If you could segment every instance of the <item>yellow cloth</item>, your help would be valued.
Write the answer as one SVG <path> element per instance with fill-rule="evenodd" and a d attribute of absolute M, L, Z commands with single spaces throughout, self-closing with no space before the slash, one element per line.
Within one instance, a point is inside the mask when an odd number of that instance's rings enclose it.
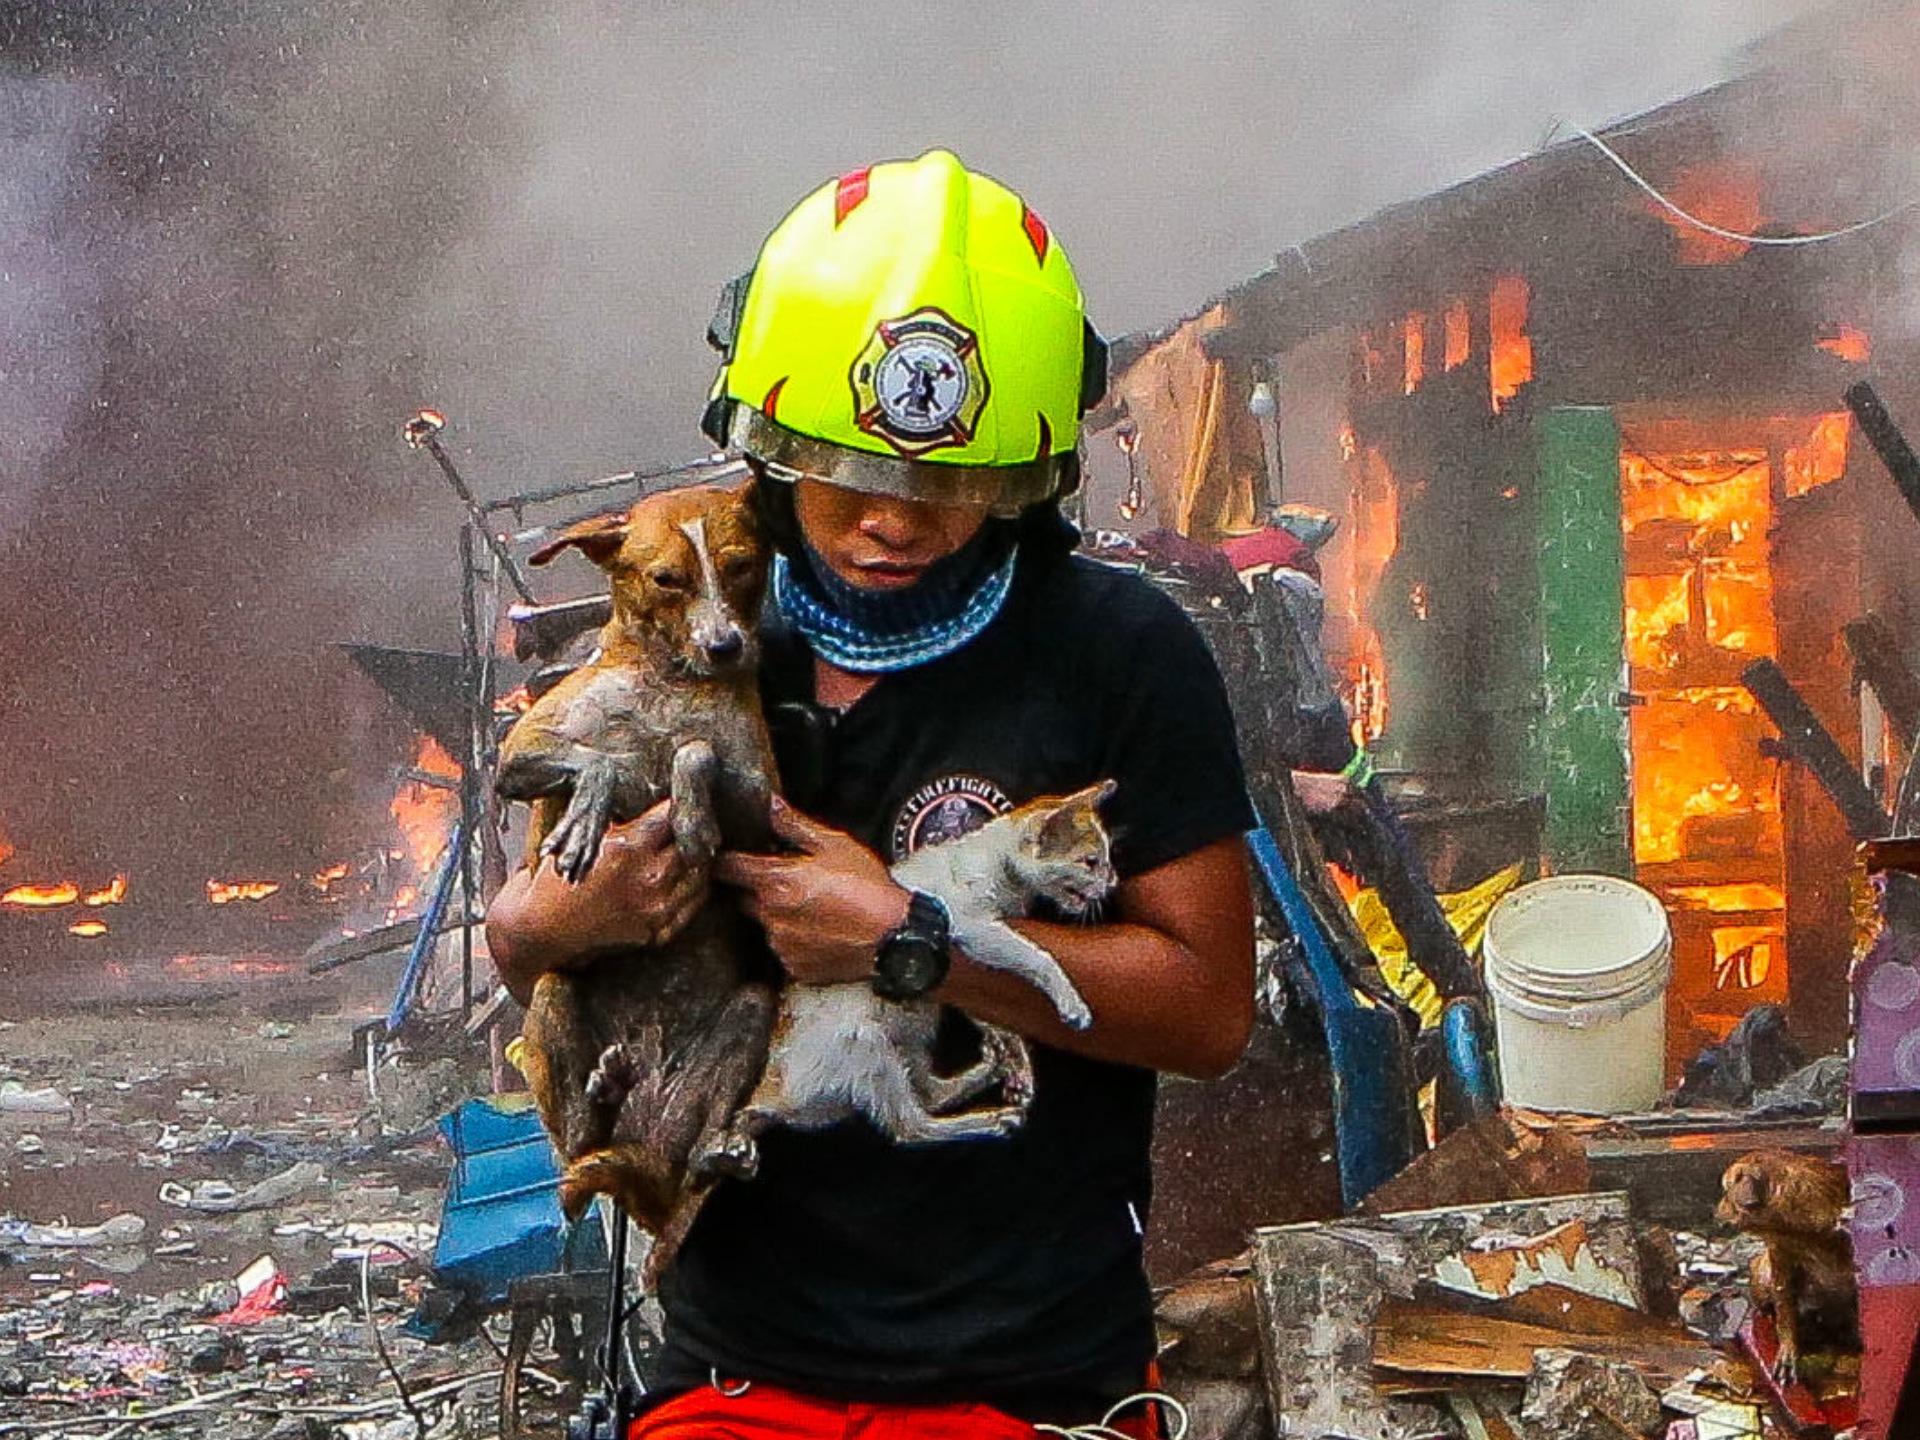
<path fill-rule="evenodd" d="M 1444 1003 L 1431 982 L 1409 959 L 1406 945 L 1377 890 L 1368 888 L 1355 894 L 1348 904 L 1365 937 L 1390 988 L 1420 1015 L 1423 1026 L 1437 1025 Z M 1476 955 L 1483 940 L 1487 918 L 1497 901 L 1519 884 L 1524 865 L 1518 861 L 1467 890 L 1438 897 L 1444 913 L 1469 954 Z"/>

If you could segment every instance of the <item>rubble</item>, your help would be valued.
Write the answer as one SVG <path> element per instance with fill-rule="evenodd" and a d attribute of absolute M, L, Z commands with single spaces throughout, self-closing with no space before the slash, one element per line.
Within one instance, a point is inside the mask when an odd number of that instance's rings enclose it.
<path fill-rule="evenodd" d="M 337 1440 L 348 1432 L 420 1434 L 375 1351 L 359 1282 L 362 1254 L 388 1243 L 431 1255 L 450 1157 L 432 1132 L 382 1134 L 372 1113 L 363 1075 L 344 1063 L 352 1016 L 306 1025 L 268 1044 L 241 997 L 144 1013 L 72 1014 L 0 1031 L 0 1095 L 59 1095 L 63 1107 L 17 1111 L 43 1143 L 23 1149 L 10 1134 L 0 1168 L 0 1436 L 106 1435 L 134 1424 L 175 1436 Z M 421 1269 L 380 1251 L 367 1269 L 373 1321 L 435 1439 L 496 1433 L 505 1315 L 491 1316 L 464 1338 L 430 1346 L 403 1328 L 422 1297 Z M 568 1406 L 538 1346 L 525 1390 L 530 1417 L 551 1419 Z M 382 1082 L 406 1065 L 382 1066 Z M 442 1065 L 434 1083 L 453 1083 Z"/>
<path fill-rule="evenodd" d="M 1542 1349 L 1536 1352 L 1520 1417 L 1539 1440 L 1648 1440 L 1662 1423 L 1661 1402 L 1632 1365 L 1566 1349 Z"/>

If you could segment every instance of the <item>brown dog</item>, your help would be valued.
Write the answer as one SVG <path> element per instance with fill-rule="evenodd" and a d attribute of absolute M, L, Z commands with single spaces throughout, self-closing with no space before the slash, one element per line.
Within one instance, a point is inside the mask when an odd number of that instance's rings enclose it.
<path fill-rule="evenodd" d="M 1775 1375 L 1785 1384 L 1795 1380 L 1804 1350 L 1832 1348 L 1857 1352 L 1859 1345 L 1856 1281 L 1850 1237 L 1843 1225 L 1843 1213 L 1850 1195 L 1846 1168 L 1828 1161 L 1777 1149 L 1754 1151 L 1740 1158 L 1723 1173 L 1719 1218 L 1765 1240 L 1766 1252 L 1752 1267 L 1750 1278 L 1756 1304 L 1772 1312 L 1779 1341 Z"/>
<path fill-rule="evenodd" d="M 703 871 L 720 846 L 767 850 L 774 764 L 758 700 L 753 624 L 764 592 L 770 555 L 742 492 L 701 486 L 649 496 L 627 512 L 577 524 L 530 558 L 540 564 L 575 546 L 610 576 L 614 610 L 593 659 L 540 698 L 518 721 L 502 746 L 496 787 L 503 796 L 532 803 L 528 864 L 551 857 L 560 875 L 576 882 L 592 868 L 607 828 L 669 797 L 673 839 L 688 864 Z M 754 941 L 734 906 L 711 895 L 680 933 L 538 980 L 524 1026 L 528 1081 L 566 1169 L 560 1191 L 567 1214 L 577 1216 L 594 1193 L 610 1193 L 656 1240 L 650 1272 L 664 1268 L 718 1174 L 751 1174 L 755 1152 L 734 1114 L 763 1069 L 775 1008 L 774 992 L 742 969 Z"/>

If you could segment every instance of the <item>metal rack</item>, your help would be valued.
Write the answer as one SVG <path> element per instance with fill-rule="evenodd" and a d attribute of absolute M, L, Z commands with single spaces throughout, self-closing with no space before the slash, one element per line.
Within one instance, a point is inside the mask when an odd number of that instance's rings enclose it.
<path fill-rule="evenodd" d="M 536 597 L 515 551 L 539 544 L 579 520 L 634 501 L 656 491 L 736 478 L 745 472 L 739 462 L 718 457 L 655 471 L 627 471 L 583 481 L 566 482 L 483 502 L 468 484 L 440 438 L 448 423 L 441 413 L 427 408 L 408 418 L 401 434 L 410 448 L 428 454 L 466 511 L 458 536 L 461 631 L 458 676 L 459 700 L 466 719 L 458 762 L 461 848 L 458 869 L 463 1016 L 474 1008 L 474 928 L 485 920 L 483 896 L 505 879 L 507 864 L 500 842 L 499 806 L 492 785 L 501 733 L 496 711 L 499 665 L 498 635 L 503 614 L 518 627 L 538 631 L 536 622 L 572 607 L 572 615 L 545 627 L 548 642 L 567 639 L 594 624 L 593 611 L 570 601 L 546 605 Z M 528 527 L 528 515 L 545 507 L 590 497 L 598 501 L 592 508 Z M 513 660 L 540 652 L 516 644 Z M 510 589 L 517 598 L 503 611 L 504 592 Z"/>

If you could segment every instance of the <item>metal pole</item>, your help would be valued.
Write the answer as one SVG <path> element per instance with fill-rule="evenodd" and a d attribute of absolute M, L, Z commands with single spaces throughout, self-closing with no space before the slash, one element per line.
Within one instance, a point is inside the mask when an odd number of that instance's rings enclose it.
<path fill-rule="evenodd" d="M 446 424 L 445 417 L 433 410 L 422 410 L 414 415 L 403 428 L 403 437 L 412 448 L 427 450 L 466 508 L 473 525 L 487 545 L 500 560 L 511 582 L 523 600 L 530 604 L 536 603 L 535 598 L 502 540 L 488 522 L 487 513 L 459 473 L 437 436 Z"/>
<path fill-rule="evenodd" d="M 467 753 L 461 759 L 461 813 L 459 869 L 461 890 L 462 1019 L 471 1011 L 473 993 L 473 918 L 476 886 L 472 843 L 479 811 L 477 787 L 485 770 L 475 721 L 481 673 L 474 590 L 475 580 L 473 526 L 462 526 L 460 533 L 460 553 L 462 608 L 462 687 L 468 713 Z"/>

